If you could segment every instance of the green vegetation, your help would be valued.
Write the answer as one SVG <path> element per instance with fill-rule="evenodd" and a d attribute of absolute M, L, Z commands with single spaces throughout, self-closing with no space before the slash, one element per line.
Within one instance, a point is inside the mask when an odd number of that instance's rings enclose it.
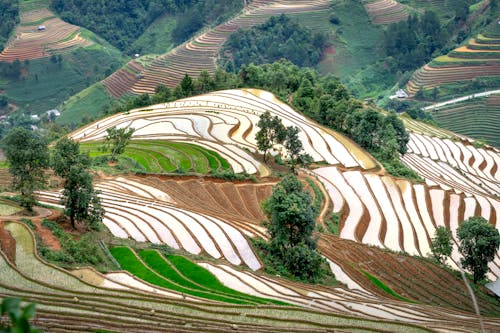
<path fill-rule="evenodd" d="M 157 140 L 133 140 L 126 148 L 122 156 L 135 161 L 148 173 L 184 173 L 193 172 L 202 174 L 206 174 L 210 173 L 215 174 L 225 171 L 229 171 L 231 168 L 228 162 L 217 153 L 199 146 L 187 143 L 181 143 Z M 101 150 L 103 143 L 81 143 L 82 151 L 87 152 L 93 157 L 106 156 L 107 154 Z"/>
<path fill-rule="evenodd" d="M 105 145 L 102 147 L 104 151 L 111 150 L 111 155 L 110 157 L 111 161 L 116 161 L 116 156 L 123 154 L 135 130 L 134 128 L 121 128 L 117 129 L 116 127 L 112 127 L 107 129 L 107 135 L 105 138 Z"/>
<path fill-rule="evenodd" d="M 398 299 L 406 302 L 415 303 L 415 302 L 404 297 L 400 295 L 395 292 L 389 287 L 377 278 L 374 276 L 368 273 L 369 272 L 362 271 L 363 274 L 376 286 L 383 290 L 390 295 Z"/>
<path fill-rule="evenodd" d="M 19 22 L 19 14 L 18 1 L 6 0 L 0 0 L 0 50 L 3 50 L 4 46 L 11 34 L 15 27 Z"/>
<path fill-rule="evenodd" d="M 222 1 L 208 0 L 134 0 L 108 1 L 92 0 L 88 1 L 66 0 L 53 0 L 50 7 L 65 20 L 71 23 L 85 27 L 102 36 L 113 45 L 121 50 L 129 53 L 150 52 L 145 42 L 151 38 L 174 40 L 176 44 L 185 41 L 206 24 L 215 24 L 223 21 L 240 10 L 243 2 L 227 0 Z M 148 33 L 147 28 L 156 20 L 167 15 L 176 15 L 175 27 L 172 29 L 173 24 L 166 28 L 152 28 Z M 135 42 L 142 36 L 142 41 Z M 157 32 L 163 32 L 156 36 Z M 159 45 L 165 45 L 162 41 Z"/>
<path fill-rule="evenodd" d="M 3 143 L 6 157 L 9 163 L 9 171 L 12 176 L 13 182 L 13 189 L 20 192 L 20 205 L 31 212 L 36 201 L 34 192 L 43 188 L 46 183 L 45 171 L 49 166 L 49 153 L 46 139 L 29 130 L 22 128 L 13 128 L 5 138 Z"/>
<path fill-rule="evenodd" d="M 442 264 L 452 253 L 453 245 L 452 235 L 450 230 L 443 226 L 439 226 L 435 232 L 434 238 L 432 238 L 431 247 L 432 255 L 438 262 Z"/>
<path fill-rule="evenodd" d="M 0 216 L 7 216 L 14 215 L 22 210 L 23 208 L 18 205 L 14 202 L 9 200 L 4 199 L 0 199 Z"/>
<path fill-rule="evenodd" d="M 52 250 L 46 246 L 41 241 L 37 241 L 37 249 L 39 254 L 44 258 L 61 266 L 68 268 L 80 265 L 89 265 L 100 266 L 105 265 L 105 255 L 100 247 L 95 233 L 88 233 L 76 239 L 72 235 L 65 232 L 61 226 L 55 222 L 48 220 L 44 220 L 42 223 L 43 226 L 48 228 L 59 240 L 61 245 L 61 250 Z"/>
<path fill-rule="evenodd" d="M 264 260 L 267 266 L 268 264 L 281 275 L 294 277 L 300 280 L 313 282 L 321 280 L 327 271 L 324 267 L 326 263 L 316 250 L 316 241 L 312 238 L 317 212 L 313 209 L 311 194 L 303 189 L 303 185 L 295 175 L 287 175 L 274 187 L 272 195 L 263 202 L 263 208 L 269 220 L 266 224 L 270 238 L 269 243 L 256 243 L 265 254 Z"/>
<path fill-rule="evenodd" d="M 146 30 L 145 30 L 141 36 L 131 44 L 130 49 L 140 54 L 162 54 L 168 52 L 174 47 L 174 43 L 172 33 L 176 23 L 173 15 L 166 14 L 156 19 Z"/>
<path fill-rule="evenodd" d="M 459 250 L 463 257 L 460 262 L 464 268 L 473 272 L 473 280 L 475 284 L 479 281 L 483 279 L 488 271 L 488 263 L 494 260 L 496 253 L 500 247 L 500 233 L 495 227 L 482 217 L 471 217 L 461 223 L 457 230 L 457 234 L 459 242 Z"/>
<path fill-rule="evenodd" d="M 109 105 L 113 98 L 107 93 L 106 89 L 102 83 L 96 83 L 73 96 L 62 104 L 60 108 L 61 116 L 56 119 L 56 123 L 63 125 L 69 125 L 73 128 L 77 128 L 77 124 L 87 123 L 101 114 L 99 113 L 103 106 Z"/>
<path fill-rule="evenodd" d="M 10 75 L 0 69 L 0 89 L 5 90 L 5 95 L 23 111 L 32 114 L 37 114 L 52 109 L 76 93 L 97 81 L 104 78 L 107 73 L 111 73 L 121 66 L 123 59 L 116 49 L 109 49 L 96 44 L 86 48 L 80 48 L 61 56 L 62 60 L 55 63 L 48 58 L 35 59 L 28 62 L 19 63 L 19 68 L 22 68 L 22 75 Z M 3 65 L 3 67 L 12 65 Z"/>
<path fill-rule="evenodd" d="M 61 203 L 65 206 L 64 213 L 70 220 L 71 226 L 76 230 L 76 222 L 80 222 L 87 228 L 94 230 L 99 230 L 102 219 L 104 215 L 104 210 L 101 206 L 97 191 L 93 188 L 93 177 L 89 170 L 91 161 L 88 155 L 80 152 L 80 148 L 79 143 L 65 137 L 57 142 L 53 152 L 51 165 L 55 175 L 62 178 L 64 186 L 62 193 Z"/>
<path fill-rule="evenodd" d="M 184 285 L 189 282 L 185 281 L 182 285 L 178 283 L 180 276 L 174 277 L 178 282 L 174 281 L 168 276 L 163 276 L 147 265 L 136 255 L 134 251 L 127 247 L 115 247 L 110 249 L 111 253 L 119 263 L 121 267 L 141 279 L 157 286 L 173 290 L 188 295 L 234 304 L 241 304 L 268 303 L 264 300 L 259 301 L 258 297 L 251 301 L 231 296 L 231 295 L 220 294 L 210 291 L 205 290 L 202 288 L 194 289 Z M 164 265 L 160 270 L 166 273 Z"/>
<path fill-rule="evenodd" d="M 251 63 L 256 64 L 271 63 L 284 58 L 301 67 L 311 67 L 316 65 L 320 61 L 322 52 L 325 46 L 327 37 L 321 33 L 313 33 L 285 15 L 277 17 L 273 16 L 265 23 L 245 31 L 241 30 L 231 34 L 221 50 L 222 62 L 222 66 L 231 71 L 238 71 L 244 63 L 247 65 Z"/>
<path fill-rule="evenodd" d="M 4 323 L 0 323 L 0 333 L 41 333 L 42 331 L 32 326 L 29 321 L 35 317 L 36 310 L 35 309 L 35 304 L 31 303 L 21 308 L 21 300 L 16 298 L 4 298 L 0 304 L 0 317 L 7 316 L 10 322 L 6 326 Z"/>
<path fill-rule="evenodd" d="M 238 298 L 244 300 L 261 303 L 264 301 L 279 304 L 285 304 L 272 300 L 265 300 L 261 298 L 251 296 L 234 290 L 225 286 L 212 274 L 207 270 L 184 257 L 176 255 L 170 255 L 163 256 L 155 250 L 141 250 L 138 253 L 142 260 L 152 269 L 164 277 L 178 284 L 187 288 L 197 289 L 201 291 L 213 292 Z"/>

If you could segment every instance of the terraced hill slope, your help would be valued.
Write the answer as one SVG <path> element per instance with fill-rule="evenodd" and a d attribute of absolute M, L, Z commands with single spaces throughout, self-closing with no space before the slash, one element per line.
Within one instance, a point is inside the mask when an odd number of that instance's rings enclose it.
<path fill-rule="evenodd" d="M 164 332 L 181 331 L 210 331 L 227 332 L 236 330 L 246 332 L 281 332 L 285 330 L 297 332 L 326 332 L 333 329 L 350 330 L 378 330 L 383 329 L 389 332 L 428 332 L 428 330 L 411 323 L 404 324 L 391 321 L 368 319 L 368 315 L 348 316 L 339 311 L 326 312 L 296 307 L 261 305 L 257 307 L 251 306 L 225 305 L 184 296 L 173 291 L 163 292 L 142 291 L 132 285 L 126 285 L 123 280 L 116 282 L 91 271 L 84 271 L 75 275 L 47 263 L 40 259 L 36 253 L 33 236 L 26 226 L 10 222 L 6 227 L 16 241 L 16 257 L 15 266 L 0 253 L 0 297 L 22 297 L 25 301 L 38 303 L 35 324 L 52 332 L 65 332 L 70 331 L 89 332 L 99 330 Z M 431 323 L 428 320 L 429 326 L 439 327 L 445 323 L 439 321 Z M 90 279 L 92 284 L 77 277 L 84 274 Z M 467 323 L 466 314 L 462 322 Z M 469 319 L 469 327 L 473 326 Z"/>
<path fill-rule="evenodd" d="M 407 19 L 408 13 L 405 7 L 400 3 L 396 1 L 392 0 L 363 0 L 363 4 L 365 8 L 372 20 L 376 24 L 388 24 L 401 21 Z"/>
<path fill-rule="evenodd" d="M 87 47 L 93 44 L 91 40 L 84 38 L 81 34 L 81 29 L 77 26 L 69 24 L 56 17 L 51 11 L 46 8 L 40 8 L 38 9 L 21 11 L 20 18 L 20 24 L 16 29 L 13 36 L 0 54 L 0 61 L 11 62 L 18 60 L 22 61 L 35 59 L 45 57 L 56 54 L 67 52 L 79 47 Z"/>
<path fill-rule="evenodd" d="M 493 24 L 482 33 L 468 40 L 464 45 L 457 48 L 448 54 L 437 58 L 414 73 L 407 85 L 407 89 L 411 94 L 415 94 L 420 88 L 427 89 L 444 86 L 455 83 L 460 84 L 471 80 L 483 78 L 491 78 L 498 85 L 497 79 L 500 74 L 500 28 L 497 24 Z"/>
<path fill-rule="evenodd" d="M 119 97 L 128 92 L 139 94 L 144 93 L 154 93 L 156 87 L 161 84 L 172 87 L 178 84 L 186 74 L 197 78 L 203 69 L 212 74 L 216 71 L 216 59 L 223 44 L 231 33 L 240 28 L 246 28 L 260 24 L 273 15 L 320 11 L 328 10 L 330 2 L 325 0 L 307 1 L 301 0 L 297 1 L 283 0 L 267 1 L 255 0 L 237 17 L 214 28 L 209 28 L 191 40 L 179 46 L 170 52 L 155 59 L 143 67 L 135 61 L 130 62 L 124 69 L 118 71 L 103 81 L 109 93 L 115 97 Z"/>
<path fill-rule="evenodd" d="M 267 176 L 266 167 L 247 151 L 255 153 L 257 148 L 255 137 L 259 115 L 268 110 L 274 115 L 278 115 L 286 126 L 294 125 L 300 128 L 299 136 L 303 143 L 305 151 L 311 155 L 315 161 L 365 169 L 371 169 L 377 166 L 372 158 L 351 141 L 339 134 L 316 124 L 297 113 L 270 93 L 260 90 L 245 89 L 222 91 L 184 99 L 169 103 L 156 105 L 149 107 L 111 116 L 82 128 L 71 134 L 70 137 L 81 142 L 86 142 L 102 140 L 106 135 L 106 129 L 114 126 L 136 128 L 132 139 L 158 139 L 192 143 L 215 151 L 229 162 L 235 172 L 259 173 Z"/>

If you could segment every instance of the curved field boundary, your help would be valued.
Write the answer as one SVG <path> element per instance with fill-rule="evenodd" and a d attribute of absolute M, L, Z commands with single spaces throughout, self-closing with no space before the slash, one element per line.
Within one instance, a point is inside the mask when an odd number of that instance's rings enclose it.
<path fill-rule="evenodd" d="M 451 189 L 441 189 L 434 185 L 430 186 L 422 184 L 413 184 L 409 181 L 395 179 L 391 177 L 353 171 L 342 172 L 337 167 L 326 167 L 313 170 L 329 190 L 334 209 L 342 214 L 340 229 L 340 237 L 346 239 L 355 241 L 413 255 L 427 256 L 431 254 L 430 243 L 438 226 L 446 226 L 454 232 L 458 226 L 460 222 L 471 216 L 483 216 L 500 230 L 500 200 L 490 197 L 486 197 L 478 194 L 468 197 L 456 195 Z M 489 278 L 500 277 L 500 255 L 490 265 Z M 455 250 L 452 255 L 454 261 L 460 260 L 460 256 L 455 246 Z"/>
<path fill-rule="evenodd" d="M 353 279 L 364 286 L 370 292 L 378 297 L 390 297 L 388 293 L 377 286 L 368 281 L 365 273 L 369 273 L 391 289 L 397 294 L 418 303 L 436 305 L 466 311 L 472 311 L 469 297 L 464 291 L 463 281 L 457 276 L 448 270 L 444 269 L 425 259 L 382 250 L 375 247 L 371 247 L 355 242 L 328 235 L 321 235 L 318 243 L 318 247 L 321 253 L 345 269 Z M 483 312 L 493 314 L 498 311 L 498 304 L 491 298 L 481 294 L 478 301 Z"/>
<path fill-rule="evenodd" d="M 388 24 L 408 19 L 408 13 L 405 7 L 400 3 L 396 1 L 392 0 L 362 0 L 363 4 L 373 23 L 378 24 Z"/>
<path fill-rule="evenodd" d="M 236 222 L 234 227 L 228 222 L 215 217 L 175 207 L 167 202 L 155 200 L 140 194 L 126 181 L 120 180 L 98 183 L 95 187 L 101 191 L 100 197 L 105 213 L 103 222 L 113 235 L 120 238 L 131 238 L 142 243 L 147 241 L 158 244 L 165 244 L 176 249 L 183 249 L 193 254 L 199 254 L 203 252 L 217 259 L 224 258 L 234 265 L 246 264 L 253 270 L 261 269 L 261 265 L 245 237 L 239 230 Z M 40 192 L 39 197 L 42 202 L 51 203 L 58 203 L 60 199 L 60 194 L 56 192 Z M 150 186 L 146 185 L 143 191 L 150 191 Z M 133 182 L 134 187 L 139 187 L 139 183 Z"/>
<path fill-rule="evenodd" d="M 102 140 L 106 135 L 106 130 L 114 126 L 136 128 L 132 139 L 165 139 L 184 142 L 188 141 L 216 151 L 224 158 L 233 154 L 232 158 L 227 158 L 236 172 L 246 171 L 253 174 L 264 167 L 241 148 L 255 152 L 257 148 L 255 136 L 260 115 L 266 111 L 270 111 L 272 115 L 279 116 L 285 126 L 297 126 L 300 130 L 299 137 L 303 144 L 305 152 L 309 153 L 316 162 L 324 161 L 330 164 L 338 164 L 347 167 L 359 167 L 365 169 L 376 168 L 376 162 L 356 145 L 342 136 L 315 123 L 296 112 L 269 92 L 253 89 L 241 90 L 226 90 L 184 99 L 169 103 L 155 105 L 145 108 L 114 115 L 82 128 L 70 134 L 70 138 L 83 142 Z M 241 164 L 240 168 L 230 162 L 239 160 Z"/>
<path fill-rule="evenodd" d="M 483 148 L 478 148 L 467 142 L 455 141 L 411 133 L 408 148 L 408 153 L 402 157 L 402 161 L 426 179 L 440 185 L 445 189 L 452 188 L 467 195 L 476 195 L 496 197 L 500 196 L 500 153 L 496 149 L 487 147 Z"/>
<path fill-rule="evenodd" d="M 21 13 L 21 23 L 16 29 L 13 36 L 0 54 L 0 61 L 11 62 L 17 60 L 21 61 L 47 57 L 53 54 L 68 52 L 76 48 L 91 46 L 92 42 L 80 36 L 80 28 L 63 21 L 55 16 L 51 11 L 44 9 L 31 12 Z M 38 29 L 39 26 L 46 26 L 42 31 Z"/>
<path fill-rule="evenodd" d="M 19 297 L 27 302 L 37 302 L 37 317 L 34 322 L 36 326 L 54 332 L 64 332 L 70 330 L 83 332 L 101 330 L 162 332 L 185 331 L 188 324 L 190 330 L 202 331 L 211 330 L 221 332 L 231 332 L 236 328 L 249 332 L 281 332 L 285 331 L 304 332 L 320 332 L 350 328 L 365 330 L 383 330 L 387 332 L 429 332 L 429 330 L 415 325 L 384 321 L 374 321 L 367 319 L 294 307 L 282 307 L 261 305 L 257 308 L 252 306 L 226 305 L 219 303 L 194 301 L 169 297 L 131 290 L 119 291 L 100 287 L 86 283 L 68 272 L 46 263 L 37 256 L 33 236 L 25 226 L 17 223 L 9 223 L 6 228 L 13 234 L 20 257 L 15 266 L 0 253 L 0 298 L 11 297 Z"/>
<path fill-rule="evenodd" d="M 448 320 L 452 320 L 457 326 L 463 329 L 470 325 L 475 326 L 471 321 L 473 316 L 456 310 L 448 309 L 436 312 L 437 308 L 432 308 L 400 302 L 383 297 L 374 298 L 369 294 L 350 291 L 343 288 L 336 288 L 306 285 L 292 282 L 283 279 L 267 277 L 253 273 L 236 270 L 226 265 L 201 262 L 198 264 L 207 269 L 228 287 L 256 296 L 276 299 L 299 305 L 336 313 L 346 312 L 363 317 L 382 320 L 387 319 L 427 326 L 433 328 L 441 327 Z M 490 324 L 492 328 L 496 326 L 494 322 Z"/>
<path fill-rule="evenodd" d="M 310 12 L 327 11 L 330 6 L 330 1 L 324 0 L 309 1 L 299 0 L 277 0 L 273 1 L 254 1 L 242 11 L 240 15 L 214 28 L 210 28 L 202 32 L 189 41 L 179 46 L 168 53 L 157 58 L 147 65 L 137 78 L 129 81 L 120 89 L 116 89 L 123 75 L 123 71 L 118 71 L 102 82 L 116 98 L 129 91 L 137 94 L 148 93 L 153 94 L 157 85 L 175 86 L 181 81 L 184 75 L 188 74 L 193 77 L 198 77 L 201 71 L 205 70 L 213 74 L 216 68 L 216 60 L 223 44 L 231 34 L 239 29 L 246 29 L 264 22 L 273 15 L 303 13 Z"/>

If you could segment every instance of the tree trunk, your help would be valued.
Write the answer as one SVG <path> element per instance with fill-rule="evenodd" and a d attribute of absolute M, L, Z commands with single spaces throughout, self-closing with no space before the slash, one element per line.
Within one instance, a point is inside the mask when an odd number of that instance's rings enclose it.
<path fill-rule="evenodd" d="M 75 219 L 75 218 L 74 214 L 70 214 L 70 222 L 73 229 L 76 230 Z"/>

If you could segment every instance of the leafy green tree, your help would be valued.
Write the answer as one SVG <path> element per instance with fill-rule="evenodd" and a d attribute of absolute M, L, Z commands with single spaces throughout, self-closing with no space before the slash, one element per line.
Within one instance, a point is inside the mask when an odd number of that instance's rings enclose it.
<path fill-rule="evenodd" d="M 301 182 L 295 175 L 289 175 L 285 177 L 274 187 L 272 195 L 263 203 L 264 210 L 269 219 L 267 226 L 270 237 L 269 248 L 269 252 L 272 258 L 282 264 L 289 273 L 300 279 L 307 280 L 314 280 L 320 277 L 323 273 L 321 268 L 323 261 L 321 257 L 316 251 L 316 241 L 311 237 L 315 226 L 315 218 L 317 213 L 314 209 L 310 193 L 304 190 Z"/>
<path fill-rule="evenodd" d="M 484 278 L 488 270 L 488 263 L 493 260 L 500 246 L 500 235 L 498 230 L 485 219 L 481 217 L 472 217 L 462 222 L 457 230 L 457 234 L 459 241 L 459 251 L 463 256 L 461 263 L 464 268 L 473 272 L 474 284 Z"/>
<path fill-rule="evenodd" d="M 63 138 L 57 142 L 53 154 L 52 163 L 55 174 L 63 178 L 64 182 L 63 196 L 61 202 L 65 207 L 65 215 L 69 217 L 72 227 L 76 229 L 76 221 L 81 222 L 91 229 L 98 229 L 101 220 L 104 214 L 104 210 L 101 206 L 97 191 L 93 187 L 93 178 L 89 171 L 90 163 L 90 159 L 88 155 L 80 153 L 79 148 L 79 143 L 67 138 Z"/>
<path fill-rule="evenodd" d="M 301 141 L 298 136 L 299 128 L 294 126 L 286 127 L 286 137 L 284 142 L 284 146 L 287 154 L 286 161 L 291 171 L 294 173 L 296 172 L 296 166 L 299 165 L 304 166 L 308 164 L 312 163 L 313 159 L 309 154 L 303 152 L 303 146 Z"/>
<path fill-rule="evenodd" d="M 451 231 L 445 227 L 441 226 L 436 229 L 434 237 L 431 242 L 431 250 L 434 257 L 438 262 L 443 263 L 445 259 L 451 255 L 453 247 L 452 236 Z"/>
<path fill-rule="evenodd" d="M 21 205 L 30 211 L 32 211 L 33 206 L 36 202 L 34 192 L 39 189 L 43 188 L 46 183 L 46 179 L 44 173 L 49 166 L 49 153 L 46 140 L 37 134 L 29 130 L 22 128 L 13 128 L 4 139 L 5 154 L 9 163 L 9 171 L 12 176 L 13 189 L 21 192 Z"/>
<path fill-rule="evenodd" d="M 192 96 L 195 88 L 194 85 L 192 78 L 187 74 L 185 74 L 180 84 L 180 88 L 181 96 L 178 96 L 179 98 Z"/>
<path fill-rule="evenodd" d="M 266 163 L 267 159 L 267 153 L 275 144 L 279 144 L 283 142 L 286 136 L 286 129 L 279 118 L 276 116 L 272 117 L 269 111 L 267 111 L 261 115 L 257 124 L 259 130 L 256 134 L 256 138 L 258 149 L 263 152 L 264 160 Z"/>
<path fill-rule="evenodd" d="M 27 305 L 23 308 L 21 306 L 21 300 L 16 298 L 5 298 L 0 305 L 0 317 L 6 315 L 10 318 L 10 324 L 7 326 L 5 326 L 0 323 L 0 333 L 41 333 L 42 331 L 31 326 L 30 322 L 28 321 L 35 317 L 35 304 L 32 303 Z"/>
<path fill-rule="evenodd" d="M 107 129 L 107 135 L 105 139 L 105 145 L 106 149 L 110 148 L 111 152 L 111 160 L 114 161 L 116 160 L 116 155 L 120 155 L 123 154 L 135 130 L 134 128 L 121 128 L 117 129 L 116 127 L 112 127 Z"/>

